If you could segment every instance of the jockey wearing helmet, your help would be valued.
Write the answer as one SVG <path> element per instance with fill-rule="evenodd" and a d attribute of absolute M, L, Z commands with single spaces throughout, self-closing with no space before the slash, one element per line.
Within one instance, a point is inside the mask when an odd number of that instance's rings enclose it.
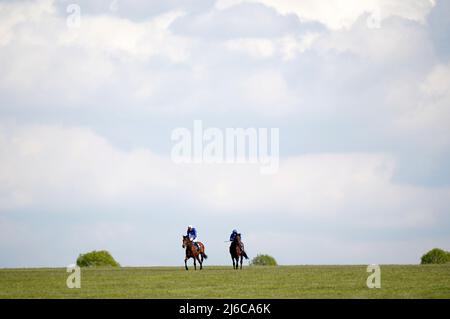
<path fill-rule="evenodd" d="M 197 236 L 197 232 L 195 228 L 191 225 L 188 225 L 187 231 L 187 235 L 188 237 L 194 244 L 197 248 L 198 249 L 200 248 L 197 242 L 198 241 Z"/>
<path fill-rule="evenodd" d="M 232 233 L 231 233 L 229 241 L 232 242 L 234 241 L 238 233 L 236 229 L 233 229 Z"/>

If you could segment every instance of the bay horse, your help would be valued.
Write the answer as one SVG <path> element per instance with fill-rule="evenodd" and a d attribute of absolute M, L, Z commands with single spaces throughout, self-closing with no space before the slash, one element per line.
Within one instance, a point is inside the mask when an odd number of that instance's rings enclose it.
<path fill-rule="evenodd" d="M 186 248 L 186 253 L 184 261 L 185 265 L 185 269 L 188 270 L 187 264 L 187 260 L 191 258 L 195 259 L 194 260 L 194 268 L 196 271 L 196 261 L 198 261 L 200 265 L 200 271 L 202 268 L 202 264 L 204 259 L 207 259 L 207 255 L 205 253 L 205 248 L 203 244 L 204 243 L 198 242 L 197 243 L 200 249 L 197 249 L 197 248 L 194 243 L 190 240 L 188 236 L 183 236 L 182 244 L 182 248 Z"/>
<path fill-rule="evenodd" d="M 229 249 L 230 253 L 233 263 L 233 267 L 234 269 L 238 269 L 239 258 L 240 260 L 240 269 L 242 269 L 243 258 L 249 259 L 246 253 L 243 248 L 243 244 L 241 241 L 241 234 L 237 234 L 235 238 L 231 244 Z"/>

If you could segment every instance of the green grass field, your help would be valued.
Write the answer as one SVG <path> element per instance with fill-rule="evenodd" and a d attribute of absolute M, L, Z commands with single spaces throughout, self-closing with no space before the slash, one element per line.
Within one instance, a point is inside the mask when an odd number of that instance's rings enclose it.
<path fill-rule="evenodd" d="M 268 267 L 246 267 L 241 271 L 236 271 L 229 267 L 206 267 L 201 271 L 185 271 L 182 267 L 116 268 L 97 268 L 81 269 L 81 289 L 67 289 L 66 280 L 69 274 L 63 268 L 29 269 L 0 269 L 0 298 L 450 298 L 450 264 L 445 265 L 381 265 L 381 289 L 367 289 L 366 284 L 367 274 L 365 266 L 290 266 Z"/>

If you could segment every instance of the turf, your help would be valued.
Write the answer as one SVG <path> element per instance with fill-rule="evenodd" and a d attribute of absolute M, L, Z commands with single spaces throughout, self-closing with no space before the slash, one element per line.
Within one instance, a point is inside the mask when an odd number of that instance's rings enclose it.
<path fill-rule="evenodd" d="M 81 272 L 81 289 L 70 289 L 66 287 L 67 271 L 62 268 L 0 269 L 0 298 L 450 298 L 450 264 L 445 265 L 381 265 L 381 289 L 368 289 L 366 285 L 367 274 L 365 266 L 289 266 L 267 267 L 245 267 L 237 272 L 230 267 L 206 267 L 201 271 L 185 271 L 182 267 L 114 268 L 83 268 Z"/>

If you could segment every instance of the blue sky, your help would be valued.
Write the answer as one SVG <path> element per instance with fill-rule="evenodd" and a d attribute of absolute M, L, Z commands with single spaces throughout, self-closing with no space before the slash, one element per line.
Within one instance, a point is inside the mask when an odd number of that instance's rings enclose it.
<path fill-rule="evenodd" d="M 434 247 L 450 249 L 450 23 L 449 1 L 416 0 L 316 1 L 311 0 L 123 1 L 0 1 L 0 267 L 63 266 L 73 263 L 79 253 L 95 249 L 108 249 L 122 265 L 181 265 L 184 255 L 180 240 L 188 223 L 196 226 L 209 254 L 208 264 L 229 264 L 226 240 L 233 227 L 241 231 L 250 256 L 268 252 L 283 264 L 417 263 L 424 252 Z M 172 130 L 178 127 L 191 128 L 197 118 L 207 127 L 276 127 L 280 129 L 280 167 L 277 175 L 261 175 L 256 165 L 175 165 L 170 159 Z M 79 28 L 69 28 L 67 7 L 74 2 L 82 9 Z"/>

